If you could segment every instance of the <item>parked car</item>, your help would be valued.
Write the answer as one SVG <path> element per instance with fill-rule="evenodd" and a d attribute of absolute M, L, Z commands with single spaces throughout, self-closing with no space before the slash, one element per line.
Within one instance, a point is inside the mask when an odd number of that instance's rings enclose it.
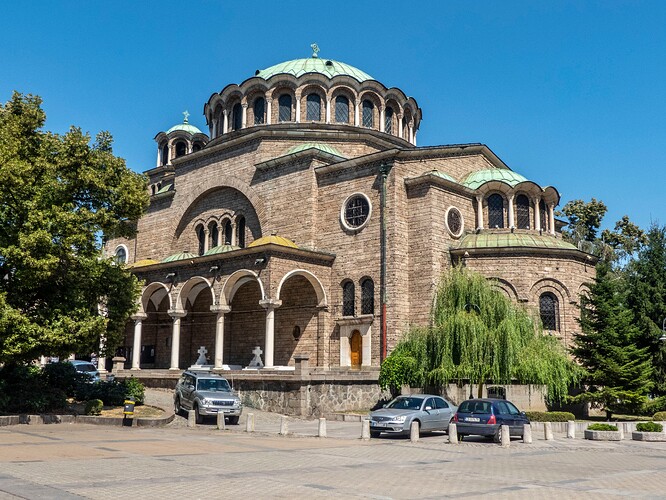
<path fill-rule="evenodd" d="M 411 423 L 415 420 L 419 425 L 419 431 L 434 431 L 438 430 L 447 431 L 457 407 L 440 396 L 415 394 L 406 396 L 399 396 L 383 407 L 370 413 L 370 431 L 371 437 L 378 437 L 382 432 L 396 434 L 409 434 Z"/>
<path fill-rule="evenodd" d="M 100 381 L 100 374 L 95 365 L 89 361 L 81 360 L 69 360 L 68 362 L 73 365 L 77 372 L 87 375 L 88 381 L 92 383 Z"/>
<path fill-rule="evenodd" d="M 458 439 L 463 440 L 466 435 L 479 435 L 493 438 L 497 442 L 501 442 L 501 425 L 509 425 L 510 436 L 523 436 L 524 424 L 530 424 L 529 420 L 525 413 L 520 411 L 514 404 L 507 400 L 487 398 L 483 399 L 472 399 L 462 402 L 455 413 L 453 420 L 457 427 Z"/>
<path fill-rule="evenodd" d="M 230 424 L 237 425 L 242 411 L 242 404 L 240 399 L 235 393 L 228 382 L 224 377 L 207 372 L 185 371 L 177 382 L 174 394 L 174 405 L 175 413 L 179 414 L 186 410 L 195 410 L 196 423 L 202 423 L 205 416 L 213 416 L 223 412 Z"/>

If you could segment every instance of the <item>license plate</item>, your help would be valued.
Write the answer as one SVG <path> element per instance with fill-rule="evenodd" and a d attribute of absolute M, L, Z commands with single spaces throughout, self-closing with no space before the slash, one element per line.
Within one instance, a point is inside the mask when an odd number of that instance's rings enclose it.
<path fill-rule="evenodd" d="M 476 417 L 466 417 L 465 420 L 467 422 L 480 422 L 480 418 Z"/>
<path fill-rule="evenodd" d="M 382 422 L 379 422 L 371 421 L 373 426 L 378 427 L 386 427 L 386 423 Z"/>

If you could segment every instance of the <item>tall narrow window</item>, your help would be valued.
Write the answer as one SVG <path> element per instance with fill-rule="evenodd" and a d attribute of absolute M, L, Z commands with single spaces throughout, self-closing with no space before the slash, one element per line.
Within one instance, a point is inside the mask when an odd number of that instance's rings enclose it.
<path fill-rule="evenodd" d="M 540 316 L 544 329 L 554 331 L 559 330 L 559 305 L 557 297 L 552 292 L 546 292 L 541 295 L 539 300 L 540 312 Z"/>
<path fill-rule="evenodd" d="M 374 284 L 373 279 L 367 278 L 361 282 L 361 314 L 374 314 Z"/>
<path fill-rule="evenodd" d="M 209 248 L 212 248 L 218 245 L 218 235 L 219 231 L 217 223 L 212 223 L 209 227 Z"/>
<path fill-rule="evenodd" d="M 392 132 L 393 114 L 393 110 L 390 106 L 386 108 L 385 117 L 385 132 L 391 134 Z"/>
<path fill-rule="evenodd" d="M 530 223 L 529 208 L 530 204 L 527 196 L 523 194 L 517 196 L 516 201 L 516 221 L 518 229 L 530 229 Z"/>
<path fill-rule="evenodd" d="M 362 125 L 365 127 L 372 128 L 374 125 L 374 106 L 372 102 L 368 100 L 364 100 L 362 104 Z"/>
<path fill-rule="evenodd" d="M 547 213 L 546 206 L 543 200 L 539 202 L 540 220 L 540 226 L 542 230 L 547 231 L 548 229 L 548 218 Z"/>
<path fill-rule="evenodd" d="M 353 282 L 348 281 L 343 284 L 343 316 L 354 316 L 355 312 L 355 287 Z"/>
<path fill-rule="evenodd" d="M 199 225 L 196 230 L 197 234 L 198 246 L 198 255 L 202 255 L 204 254 L 205 244 L 205 234 L 204 227 L 203 225 Z"/>
<path fill-rule="evenodd" d="M 119 246 L 116 250 L 114 258 L 115 263 L 119 265 L 121 265 L 127 263 L 127 252 L 124 246 Z"/>
<path fill-rule="evenodd" d="M 185 155 L 187 151 L 187 146 L 185 142 L 183 141 L 178 141 L 176 144 L 176 157 L 180 157 Z"/>
<path fill-rule="evenodd" d="M 306 109 L 306 121 L 321 121 L 321 99 L 319 95 L 314 93 L 307 96 Z"/>
<path fill-rule="evenodd" d="M 233 229 L 232 224 L 230 220 L 227 220 L 224 225 L 224 244 L 227 245 L 232 245 L 233 231 Z"/>
<path fill-rule="evenodd" d="M 279 113 L 278 118 L 280 122 L 288 122 L 292 120 L 291 116 L 292 106 L 292 97 L 288 94 L 284 94 L 279 97 L 278 101 L 279 107 Z"/>
<path fill-rule="evenodd" d="M 245 248 L 245 235 L 246 225 L 245 218 L 241 216 L 237 220 L 237 232 L 238 246 L 241 248 Z"/>
<path fill-rule="evenodd" d="M 254 114 L 254 124 L 257 125 L 265 123 L 265 98 L 260 97 L 255 100 L 253 108 Z"/>
<path fill-rule="evenodd" d="M 167 165 L 169 158 L 169 148 L 168 143 L 162 146 L 161 153 L 161 165 Z"/>
<path fill-rule="evenodd" d="M 238 103 L 233 106 L 232 115 L 232 126 L 233 130 L 240 130 L 242 127 L 242 107 L 240 103 Z"/>
<path fill-rule="evenodd" d="M 504 228 L 504 201 L 501 195 L 497 194 L 493 194 L 488 197 L 488 219 L 490 228 Z"/>
<path fill-rule="evenodd" d="M 347 97 L 343 96 L 338 96 L 335 101 L 335 121 L 339 123 L 349 123 L 349 101 Z"/>

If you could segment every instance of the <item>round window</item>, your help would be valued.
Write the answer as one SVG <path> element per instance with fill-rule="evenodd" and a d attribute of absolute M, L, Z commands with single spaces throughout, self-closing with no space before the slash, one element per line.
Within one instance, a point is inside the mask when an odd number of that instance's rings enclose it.
<path fill-rule="evenodd" d="M 464 224 L 463 217 L 461 213 L 458 209 L 454 207 L 450 207 L 447 211 L 446 216 L 446 222 L 447 228 L 450 234 L 455 237 L 459 237 L 462 233 L 464 228 Z"/>
<path fill-rule="evenodd" d="M 371 205 L 369 199 L 364 194 L 356 193 L 347 198 L 341 209 L 341 220 L 344 227 L 349 230 L 355 231 L 359 230 L 367 224 L 371 214 Z"/>

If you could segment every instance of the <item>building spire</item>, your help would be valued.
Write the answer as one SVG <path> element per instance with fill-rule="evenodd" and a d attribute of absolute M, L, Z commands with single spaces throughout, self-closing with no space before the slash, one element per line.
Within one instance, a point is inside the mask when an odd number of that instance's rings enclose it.
<path fill-rule="evenodd" d="M 314 43 L 309 47 L 311 47 L 313 51 L 312 58 L 318 58 L 318 53 L 320 50 L 317 44 L 318 43 Z"/>

